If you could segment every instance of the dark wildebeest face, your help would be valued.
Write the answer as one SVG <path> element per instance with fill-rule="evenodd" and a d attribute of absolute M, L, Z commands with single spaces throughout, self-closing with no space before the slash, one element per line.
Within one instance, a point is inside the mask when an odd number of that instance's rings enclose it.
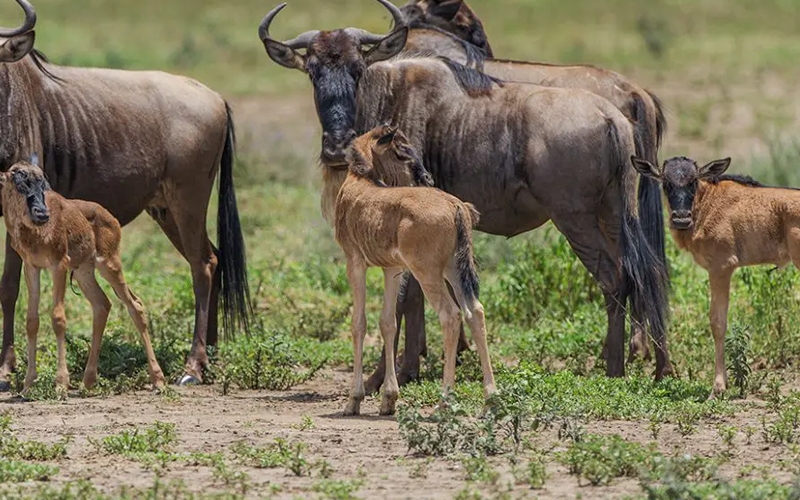
<path fill-rule="evenodd" d="M 36 22 L 36 14 L 32 5 L 26 0 L 17 0 L 17 2 L 23 9 L 25 13 L 25 19 L 21 27 L 10 29 L 0 27 L 0 62 L 15 62 L 21 59 L 31 52 L 34 46 L 35 38 L 35 32 L 32 30 Z"/>
<path fill-rule="evenodd" d="M 492 50 L 489 44 L 483 24 L 468 5 L 462 0 L 412 0 L 400 9 L 410 25 L 427 24 L 438 28 L 454 35 L 482 49 L 486 57 L 493 57 Z"/>
<path fill-rule="evenodd" d="M 2 184 L 11 183 L 16 192 L 25 198 L 30 218 L 33 223 L 37 225 L 41 225 L 49 221 L 49 210 L 46 204 L 45 197 L 45 192 L 51 189 L 42 170 L 38 165 L 38 156 L 34 154 L 29 162 L 24 161 L 16 163 L 6 173 L 2 174 Z"/>
<path fill-rule="evenodd" d="M 633 164 L 637 171 L 641 174 L 661 181 L 664 192 L 667 198 L 670 210 L 670 222 L 672 227 L 677 230 L 687 230 L 693 227 L 693 216 L 692 209 L 698 185 L 700 180 L 716 182 L 730 165 L 732 159 L 728 158 L 712 161 L 699 169 L 695 160 L 685 157 L 676 157 L 666 160 L 661 171 L 646 160 L 632 157 Z"/>
<path fill-rule="evenodd" d="M 271 59 L 279 64 L 288 68 L 297 69 L 308 74 L 314 87 L 315 104 L 323 131 L 321 161 L 328 166 L 340 166 L 346 164 L 346 149 L 355 138 L 356 93 L 360 79 L 369 65 L 392 57 L 402 50 L 406 42 L 408 33 L 401 12 L 387 0 L 377 0 L 391 11 L 396 26 L 393 32 L 385 36 L 373 34 L 360 29 L 350 28 L 328 31 L 309 31 L 290 41 L 276 41 L 269 36 L 269 27 L 274 17 L 286 6 L 285 2 L 272 10 L 263 20 L 259 28 L 259 35 Z M 305 53 L 297 52 L 305 49 Z"/>

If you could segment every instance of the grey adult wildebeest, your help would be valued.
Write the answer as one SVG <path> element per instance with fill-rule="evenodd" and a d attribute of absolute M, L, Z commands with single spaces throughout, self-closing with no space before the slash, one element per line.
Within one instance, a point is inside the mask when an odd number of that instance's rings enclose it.
<path fill-rule="evenodd" d="M 15 0 L 25 10 L 25 22 L 18 28 L 0 30 L 0 103 L 6 112 L 0 123 L 0 166 L 4 170 L 37 152 L 43 160 L 44 171 L 53 189 L 66 197 L 84 199 L 102 204 L 124 225 L 146 210 L 157 222 L 179 252 L 190 263 L 195 299 L 195 323 L 193 343 L 182 382 L 200 382 L 207 362 L 206 343 L 216 343 L 218 296 L 222 294 L 225 329 L 248 325 L 249 305 L 245 253 L 233 183 L 234 133 L 231 111 L 222 97 L 193 79 L 163 73 L 64 67 L 47 63 L 34 48 L 36 14 L 28 0 Z M 4 271 L 0 285 L 0 297 L 4 318 L 0 384 L 8 388 L 8 379 L 16 364 L 13 341 L 14 311 L 19 291 L 21 260 L 7 240 Z M 218 252 L 209 240 L 206 227 L 206 214 L 217 170 L 220 174 L 218 222 Z"/>
<path fill-rule="evenodd" d="M 626 154 L 636 149 L 630 123 L 610 102 L 588 91 L 502 82 L 454 62 L 434 57 L 390 59 L 403 50 L 408 33 L 401 12 L 387 0 L 377 0 L 391 12 L 397 28 L 384 37 L 353 28 L 330 31 L 310 31 L 284 43 L 269 37 L 269 25 L 285 4 L 281 4 L 264 17 L 258 31 L 269 56 L 278 64 L 308 73 L 314 87 L 314 97 L 323 132 L 321 160 L 328 172 L 344 168 L 345 151 L 356 135 L 388 121 L 405 131 L 414 147 L 420 152 L 438 187 L 477 207 L 482 216 L 479 230 L 512 237 L 552 220 L 603 288 L 609 320 L 607 342 L 607 375 L 624 375 L 624 341 L 626 301 L 631 296 L 635 317 L 643 319 L 658 344 L 656 375 L 657 379 L 672 372 L 666 349 L 666 270 L 647 241 L 636 213 L 636 174 Z M 335 177 L 327 172 L 328 182 Z"/>
<path fill-rule="evenodd" d="M 657 154 L 667 125 L 660 100 L 653 94 L 619 73 L 588 65 L 560 65 L 521 61 L 494 59 L 482 22 L 464 0 L 412 0 L 400 9 L 404 16 L 404 22 L 411 28 L 405 51 L 437 54 L 478 69 L 491 76 L 505 80 L 556 87 L 584 89 L 604 97 L 617 107 L 629 120 L 633 128 L 637 155 L 657 164 Z M 666 263 L 663 218 L 650 219 L 646 216 L 651 213 L 662 213 L 661 200 L 651 178 L 641 178 L 639 200 L 645 234 L 661 261 Z M 641 328 L 634 328 L 630 346 L 630 357 L 640 354 L 645 358 L 649 358 L 649 344 Z"/>

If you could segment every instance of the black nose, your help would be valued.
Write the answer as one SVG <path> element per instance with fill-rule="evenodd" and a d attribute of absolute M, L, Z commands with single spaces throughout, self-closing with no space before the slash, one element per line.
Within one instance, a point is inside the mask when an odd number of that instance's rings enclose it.
<path fill-rule="evenodd" d="M 35 207 L 32 211 L 32 218 L 35 223 L 39 224 L 43 224 L 49 221 L 49 211 L 45 208 Z"/>
<path fill-rule="evenodd" d="M 322 151 L 323 161 L 330 163 L 341 163 L 345 161 L 346 151 L 349 146 L 356 137 L 356 133 L 352 129 L 342 133 L 333 133 L 323 132 L 322 143 Z"/>
<path fill-rule="evenodd" d="M 691 212 L 692 211 L 683 209 L 681 210 L 673 210 L 671 213 L 671 217 L 675 219 L 683 219 L 690 218 L 691 216 Z"/>

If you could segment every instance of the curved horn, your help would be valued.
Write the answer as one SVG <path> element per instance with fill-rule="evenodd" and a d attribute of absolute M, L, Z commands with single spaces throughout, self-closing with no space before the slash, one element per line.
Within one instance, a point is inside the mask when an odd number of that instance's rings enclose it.
<path fill-rule="evenodd" d="M 16 0 L 19 5 L 21 6 L 25 13 L 25 19 L 21 27 L 11 29 L 5 28 L 0 28 L 0 37 L 11 37 L 25 33 L 33 29 L 36 23 L 37 17 L 34 7 L 26 0 Z"/>
<path fill-rule="evenodd" d="M 284 2 L 273 9 L 265 16 L 259 26 L 258 32 L 259 37 L 262 41 L 273 40 L 269 32 L 270 25 L 275 17 L 287 4 Z M 310 42 L 319 32 L 318 30 L 311 30 L 313 31 L 308 31 L 291 40 L 280 42 L 283 44 L 293 49 L 307 49 Z"/>
<path fill-rule="evenodd" d="M 395 30 L 400 27 L 405 26 L 406 22 L 405 16 L 399 8 L 393 4 L 388 0 L 376 0 L 380 3 L 388 10 L 389 10 L 392 16 L 394 25 L 392 26 Z"/>
<path fill-rule="evenodd" d="M 354 28 L 347 28 L 345 31 L 352 36 L 357 37 L 362 44 L 376 44 L 389 35 L 378 35 L 362 29 Z M 397 7 L 388 0 L 376 0 L 380 3 L 391 13 L 393 20 L 393 32 L 406 25 L 406 20 L 404 15 L 398 7 Z"/>

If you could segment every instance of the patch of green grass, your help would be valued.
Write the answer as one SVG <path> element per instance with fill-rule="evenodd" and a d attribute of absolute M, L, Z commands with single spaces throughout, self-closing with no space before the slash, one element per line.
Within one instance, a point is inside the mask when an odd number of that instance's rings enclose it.
<path fill-rule="evenodd" d="M 573 442 L 564 453 L 558 455 L 559 459 L 568 469 L 570 473 L 586 480 L 592 485 L 596 486 L 609 483 L 613 479 L 620 477 L 637 477 L 640 468 L 648 468 L 654 457 L 659 455 L 654 444 L 644 446 L 637 443 L 629 442 L 617 435 L 607 436 L 590 435 L 580 442 Z"/>
<path fill-rule="evenodd" d="M 34 464 L 18 460 L 2 460 L 0 463 L 0 483 L 15 483 L 31 481 L 46 481 L 59 472 L 57 467 L 40 464 Z"/>
<path fill-rule="evenodd" d="M 231 450 L 236 458 L 241 462 L 252 467 L 263 468 L 271 468 L 284 467 L 297 476 L 309 474 L 310 466 L 305 456 L 307 445 L 300 442 L 291 443 L 279 438 L 273 443 L 264 447 L 256 447 L 243 442 L 237 443 Z"/>
<path fill-rule="evenodd" d="M 324 479 L 314 484 L 312 490 L 320 494 L 320 498 L 328 500 L 356 500 L 359 498 L 355 494 L 363 485 L 365 481 L 359 480 L 336 480 Z"/>
<path fill-rule="evenodd" d="M 123 455 L 152 454 L 171 451 L 177 440 L 177 435 L 175 431 L 175 424 L 163 422 L 157 422 L 143 428 L 136 428 L 131 431 L 126 430 L 114 435 L 106 436 L 100 440 L 88 439 L 99 450 L 108 454 Z"/>
<path fill-rule="evenodd" d="M 20 440 L 14 433 L 11 428 L 12 419 L 8 414 L 0 415 L 0 457 L 7 460 L 46 461 L 54 460 L 67 456 L 66 446 L 72 441 L 69 437 L 63 438 L 54 443 L 50 444 L 34 440 Z"/>

